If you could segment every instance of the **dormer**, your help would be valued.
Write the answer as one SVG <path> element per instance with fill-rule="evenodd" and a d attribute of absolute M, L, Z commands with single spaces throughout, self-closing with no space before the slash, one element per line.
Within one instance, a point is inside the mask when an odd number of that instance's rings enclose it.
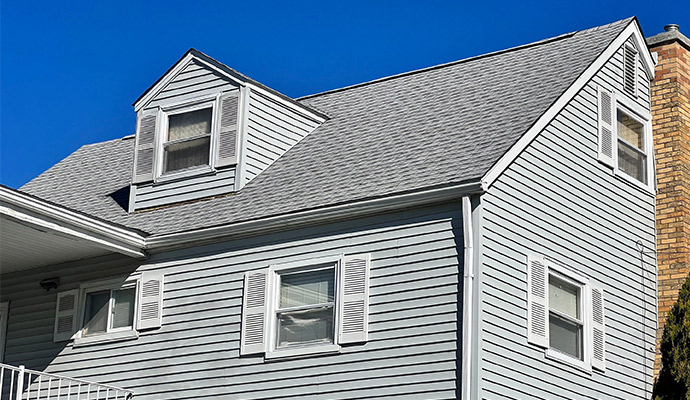
<path fill-rule="evenodd" d="M 303 138 L 326 120 L 324 115 L 237 72 L 202 53 L 191 49 L 133 104 L 137 117 L 134 163 L 129 205 L 129 212 L 228 194 L 238 191 Z"/>

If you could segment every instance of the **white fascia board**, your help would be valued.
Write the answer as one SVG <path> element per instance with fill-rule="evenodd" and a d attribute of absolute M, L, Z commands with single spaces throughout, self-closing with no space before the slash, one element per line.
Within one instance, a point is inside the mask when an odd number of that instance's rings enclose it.
<path fill-rule="evenodd" d="M 158 83 L 148 90 L 147 94 L 134 103 L 134 110 L 138 113 L 143 108 L 165 87 L 195 58 L 193 54 L 189 53 L 184 57 L 159 80 Z"/>
<path fill-rule="evenodd" d="M 596 74 L 601 68 L 632 35 L 638 43 L 644 43 L 637 21 L 632 21 L 578 78 L 535 123 L 491 168 L 482 179 L 483 188 L 487 190 L 505 170 L 546 127 L 556 116 Z M 640 51 L 644 63 L 652 79 L 654 75 L 654 65 L 648 51 Z M 645 45 L 640 49 L 647 49 Z"/>
<path fill-rule="evenodd" d="M 0 187 L 0 214 L 21 223 L 37 226 L 60 235 L 74 238 L 91 243 L 99 247 L 138 259 L 144 259 L 148 257 L 145 251 L 145 237 L 135 232 L 66 209 L 28 196 L 4 187 Z"/>
<path fill-rule="evenodd" d="M 481 183 L 477 181 L 440 188 L 344 204 L 289 214 L 230 224 L 184 232 L 147 237 L 147 250 L 151 252 L 166 250 L 175 247 L 183 247 L 193 244 L 218 240 L 219 238 L 241 237 L 273 232 L 283 230 L 344 220 L 368 215 L 377 214 L 407 207 L 438 203 L 451 200 L 457 200 L 469 194 L 483 194 Z"/>

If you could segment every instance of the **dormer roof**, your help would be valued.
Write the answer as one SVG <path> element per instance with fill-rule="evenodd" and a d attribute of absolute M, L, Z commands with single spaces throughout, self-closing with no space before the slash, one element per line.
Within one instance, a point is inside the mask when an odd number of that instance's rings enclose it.
<path fill-rule="evenodd" d="M 630 18 L 607 25 L 571 33 L 531 44 L 310 96 L 297 100 L 301 106 L 328 114 L 329 119 L 293 147 L 237 193 L 206 200 L 130 214 L 114 199 L 128 189 L 131 173 L 133 139 L 116 140 L 84 146 L 20 189 L 72 208 L 156 235 L 161 235 L 229 224 L 237 224 L 331 207 L 425 191 L 482 183 L 483 179 L 548 111 L 583 75 L 618 37 L 639 28 L 635 19 Z M 196 51 L 190 50 L 189 55 L 199 57 Z"/>

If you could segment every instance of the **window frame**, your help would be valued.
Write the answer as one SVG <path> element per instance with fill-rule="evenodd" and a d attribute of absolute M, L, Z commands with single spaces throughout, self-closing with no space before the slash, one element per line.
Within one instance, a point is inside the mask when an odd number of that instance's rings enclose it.
<path fill-rule="evenodd" d="M 581 360 L 551 347 L 550 340 L 550 332 L 548 338 L 549 346 L 544 349 L 545 355 L 548 358 L 563 362 L 590 373 L 592 372 L 592 353 L 593 341 L 591 337 L 591 314 L 590 283 L 589 279 L 575 272 L 557 265 L 551 261 L 547 261 L 547 286 L 551 275 L 570 284 L 579 287 L 580 295 L 580 304 L 582 324 L 582 347 L 583 359 Z M 550 317 L 552 310 L 547 297 L 547 315 Z M 546 324 L 550 324 L 549 320 Z"/>
<path fill-rule="evenodd" d="M 218 134 L 217 117 L 221 95 L 220 93 L 216 95 L 197 98 L 167 105 L 159 107 L 158 118 L 158 126 L 156 134 L 156 146 L 154 165 L 154 183 L 165 182 L 202 174 L 207 173 L 213 173 L 216 171 L 215 164 L 216 143 Z M 206 136 L 198 136 L 194 138 L 183 139 L 172 141 L 167 140 L 169 129 L 169 116 L 205 109 L 211 108 L 211 131 L 209 135 L 209 161 L 207 165 L 194 166 L 186 169 L 168 172 L 164 172 L 165 148 L 171 143 L 180 143 Z"/>
<path fill-rule="evenodd" d="M 337 255 L 279 264 L 270 265 L 268 274 L 267 331 L 265 359 L 269 359 L 302 356 L 321 353 L 339 353 L 341 348 L 338 342 L 339 322 L 339 274 L 341 255 Z M 316 271 L 332 267 L 334 276 L 333 313 L 333 342 L 316 343 L 283 347 L 278 347 L 278 313 L 287 310 L 279 308 L 280 296 L 280 275 L 284 274 Z M 319 305 L 309 305 L 313 308 Z"/>
<path fill-rule="evenodd" d="M 140 276 L 136 275 L 123 279 L 112 279 L 82 283 L 79 288 L 79 308 L 77 313 L 78 329 L 74 337 L 74 346 L 96 343 L 130 339 L 134 339 L 138 337 L 137 325 L 139 308 L 139 298 L 141 287 Z M 110 295 L 108 316 L 106 324 L 106 331 L 102 333 L 92 334 L 84 334 L 86 311 L 87 294 L 105 290 L 110 290 Z M 134 301 L 134 308 L 132 326 L 111 329 L 110 326 L 113 302 L 112 290 L 117 290 L 135 288 Z"/>
<path fill-rule="evenodd" d="M 615 147 L 613 152 L 614 162 L 614 175 L 618 176 L 630 183 L 649 192 L 653 192 L 655 187 L 655 177 L 653 143 L 651 120 L 651 114 L 640 106 L 627 98 L 625 95 L 614 93 L 613 95 L 615 104 L 612 127 L 615 140 Z M 630 175 L 619 168 L 619 162 L 618 151 L 619 141 L 628 147 L 632 147 L 637 153 L 645 154 L 645 171 L 647 183 L 645 183 Z M 643 126 L 643 150 L 639 149 L 625 140 L 619 137 L 618 126 L 618 112 L 619 110 Z"/>

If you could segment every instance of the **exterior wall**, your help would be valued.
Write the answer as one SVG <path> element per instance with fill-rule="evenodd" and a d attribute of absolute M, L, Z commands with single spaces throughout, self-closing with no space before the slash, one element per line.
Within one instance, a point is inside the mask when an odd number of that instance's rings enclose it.
<path fill-rule="evenodd" d="M 652 85 L 652 101 L 653 123 L 658 182 L 657 209 L 658 286 L 659 298 L 659 325 L 657 333 L 657 350 L 655 366 L 655 376 L 661 367 L 661 357 L 658 349 L 665 325 L 666 317 L 670 309 L 675 302 L 679 291 L 690 271 L 690 49 L 676 41 L 649 48 L 658 54 L 655 79 Z"/>
<path fill-rule="evenodd" d="M 295 111 L 291 108 L 252 91 L 250 95 L 247 118 L 246 145 L 246 154 L 242 168 L 244 168 L 244 183 L 249 182 L 304 137 L 313 131 L 320 123 L 302 114 Z"/>
<path fill-rule="evenodd" d="M 623 94 L 623 56 L 620 50 L 554 119 L 482 197 L 483 225 L 481 235 L 481 245 L 479 309 L 480 361 L 478 373 L 480 398 L 547 399 L 648 399 L 651 394 L 653 356 L 649 350 L 654 346 L 656 321 L 654 245 L 654 194 L 612 174 L 611 169 L 597 161 L 597 84 Z M 543 349 L 527 342 L 527 258 L 529 254 L 539 255 L 589 278 L 603 287 L 605 295 L 606 371 L 586 371 L 546 356 Z M 637 103 L 649 109 L 649 94 L 641 91 Z M 640 87 L 644 88 L 645 74 L 639 64 Z M 639 240 L 646 250 L 641 254 L 636 245 Z"/>
<path fill-rule="evenodd" d="M 142 265 L 108 259 L 90 260 L 72 264 L 2 275 L 0 301 L 10 301 L 6 362 L 132 389 L 140 400 L 165 398 L 188 399 L 214 398 L 235 399 L 295 398 L 326 399 L 352 398 L 455 399 L 458 395 L 459 372 L 460 292 L 459 272 L 462 268 L 462 234 L 461 207 L 458 202 L 314 227 L 153 255 Z M 262 357 L 239 357 L 240 322 L 244 272 L 279 263 L 344 253 L 371 253 L 371 274 L 369 342 L 344 346 L 341 353 L 315 357 L 264 361 Z M 165 274 L 163 325 L 159 330 L 143 331 L 138 339 L 76 348 L 69 344 L 52 342 L 56 293 L 42 291 L 37 283 L 41 278 L 59 276 L 62 290 L 74 289 L 82 282 L 113 276 L 123 276 L 143 270 L 158 270 Z"/>

